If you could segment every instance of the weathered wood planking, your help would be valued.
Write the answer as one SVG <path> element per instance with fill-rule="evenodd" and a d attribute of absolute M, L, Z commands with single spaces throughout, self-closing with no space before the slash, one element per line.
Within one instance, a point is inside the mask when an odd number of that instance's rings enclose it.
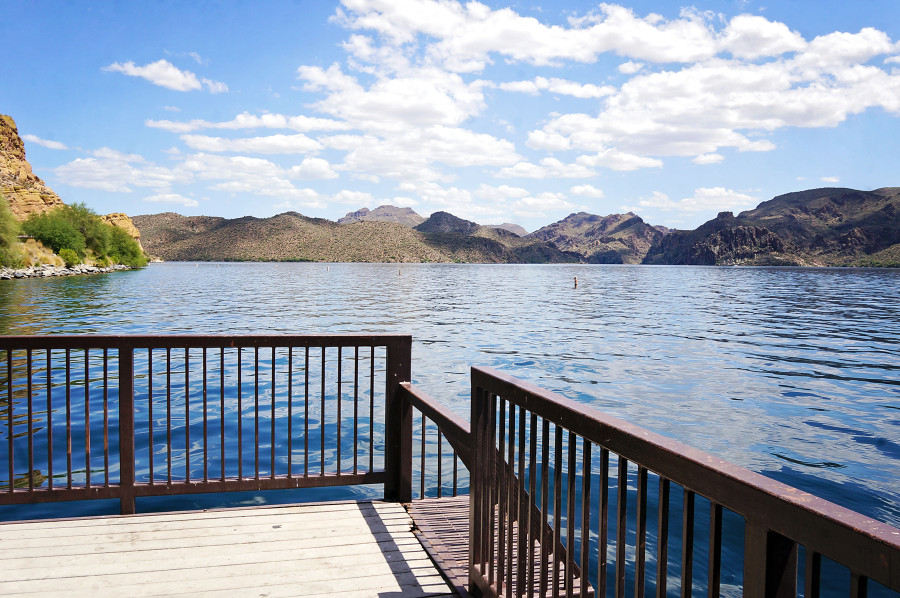
<path fill-rule="evenodd" d="M 400 504 L 363 502 L 239 509 L 186 513 L 169 513 L 0 524 L 0 593 L 4 596 L 64 595 L 96 597 L 111 594 L 122 596 L 224 595 L 263 596 L 369 596 L 386 598 L 451 596 L 449 588 L 411 531 L 411 520 Z"/>

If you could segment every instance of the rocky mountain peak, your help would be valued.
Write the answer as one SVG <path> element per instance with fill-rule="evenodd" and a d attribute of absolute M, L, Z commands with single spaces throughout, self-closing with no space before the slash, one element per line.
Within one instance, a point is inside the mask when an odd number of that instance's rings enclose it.
<path fill-rule="evenodd" d="M 354 212 L 351 212 L 338 220 L 338 224 L 348 224 L 356 222 L 370 221 L 385 222 L 395 222 L 406 226 L 415 227 L 426 220 L 410 208 L 401 208 L 389 205 L 382 205 L 373 210 L 364 207 Z"/>
<path fill-rule="evenodd" d="M 415 229 L 421 232 L 432 233 L 456 233 L 465 235 L 469 235 L 475 232 L 480 227 L 477 223 L 457 217 L 447 212 L 440 211 L 432 214 L 427 220 L 415 227 Z"/>

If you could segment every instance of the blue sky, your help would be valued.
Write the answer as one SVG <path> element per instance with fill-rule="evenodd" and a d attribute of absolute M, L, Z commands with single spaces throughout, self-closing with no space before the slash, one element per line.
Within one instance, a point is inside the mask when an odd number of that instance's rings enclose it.
<path fill-rule="evenodd" d="M 425 216 L 440 209 L 483 224 L 514 222 L 533 230 L 581 210 L 603 215 L 631 210 L 653 224 L 692 229 L 724 210 L 739 212 L 782 193 L 831 185 L 867 190 L 900 184 L 900 1 L 701 1 L 690 4 L 656 1 L 483 3 L 446 0 L 347 0 L 294 2 L 85 2 L 11 1 L 4 3 L 4 60 L 0 62 L 0 112 L 15 118 L 33 169 L 68 203 L 83 202 L 101 214 L 111 212 L 265 217 L 289 210 L 333 220 L 361 207 L 408 206 Z"/>

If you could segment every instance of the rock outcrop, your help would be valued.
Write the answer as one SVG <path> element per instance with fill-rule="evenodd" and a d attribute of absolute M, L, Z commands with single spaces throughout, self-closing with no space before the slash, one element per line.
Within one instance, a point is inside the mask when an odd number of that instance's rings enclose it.
<path fill-rule="evenodd" d="M 141 241 L 140 232 L 130 217 L 123 213 L 112 213 L 100 217 L 101 219 L 108 224 L 122 229 L 136 240 L 142 251 L 144 250 Z"/>
<path fill-rule="evenodd" d="M 657 227 L 647 224 L 638 216 L 632 213 L 610 215 L 605 217 L 582 212 L 569 215 L 562 220 L 537 230 L 528 236 L 554 245 L 562 250 L 575 252 L 582 255 L 588 263 L 623 263 L 630 264 L 641 263 L 651 246 L 665 236 L 669 231 L 664 227 Z"/>
<path fill-rule="evenodd" d="M 650 249 L 644 262 L 650 264 L 843 266 L 866 265 L 896 265 L 892 248 L 900 243 L 900 188 L 885 188 L 867 192 L 849 189 L 825 188 L 786 194 L 760 204 L 756 209 L 743 212 L 736 216 L 726 211 L 692 231 L 677 231 L 663 238 Z"/>
<path fill-rule="evenodd" d="M 64 205 L 62 200 L 37 176 L 33 173 L 30 165 L 26 159 L 24 143 L 20 137 L 12 116 L 0 115 L 0 193 L 8 200 L 11 210 L 18 220 L 22 221 L 32 214 L 46 212 L 56 207 Z"/>
<path fill-rule="evenodd" d="M 410 227 L 415 227 L 426 220 L 410 208 L 400 208 L 389 205 L 383 205 L 373 210 L 364 207 L 357 211 L 348 213 L 345 217 L 341 218 L 337 221 L 340 224 L 349 224 L 355 222 L 371 221 L 382 222 L 392 222 L 401 224 Z"/>

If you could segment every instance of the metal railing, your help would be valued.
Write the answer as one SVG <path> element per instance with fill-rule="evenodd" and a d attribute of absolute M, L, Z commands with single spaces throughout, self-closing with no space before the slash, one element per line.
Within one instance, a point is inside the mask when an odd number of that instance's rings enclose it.
<path fill-rule="evenodd" d="M 6 429 L 6 480 L 0 481 L 0 505 L 88 499 L 120 499 L 122 513 L 134 513 L 135 497 L 381 483 L 388 500 L 407 495 L 408 481 L 399 467 L 400 408 L 396 396 L 400 382 L 409 380 L 411 341 L 410 336 L 368 335 L 364 336 L 335 335 L 331 336 L 96 336 L 0 337 L 0 420 Z"/>
<path fill-rule="evenodd" d="M 665 597 L 677 566 L 681 596 L 691 596 L 696 586 L 704 589 L 709 597 L 720 596 L 726 577 L 731 590 L 750 597 L 797 596 L 799 547 L 803 547 L 803 597 L 819 597 L 825 572 L 837 563 L 847 569 L 850 597 L 866 596 L 873 582 L 900 592 L 900 530 L 570 400 L 488 368 L 472 368 L 472 446 L 470 583 L 485 595 L 546 595 L 563 583 L 566 596 L 577 592 L 580 575 L 587 576 L 598 596 L 644 596 L 648 590 Z M 674 523 L 680 519 L 680 555 L 670 552 Z M 695 517 L 701 503 L 708 507 L 708 519 Z M 709 536 L 705 543 L 694 535 L 698 528 Z M 590 595 L 588 583 L 580 583 L 581 596 Z M 552 547 L 565 547 L 567 554 L 554 556 Z M 647 524 L 655 512 L 655 533 Z M 509 555 L 529 555 L 513 560 Z"/>

